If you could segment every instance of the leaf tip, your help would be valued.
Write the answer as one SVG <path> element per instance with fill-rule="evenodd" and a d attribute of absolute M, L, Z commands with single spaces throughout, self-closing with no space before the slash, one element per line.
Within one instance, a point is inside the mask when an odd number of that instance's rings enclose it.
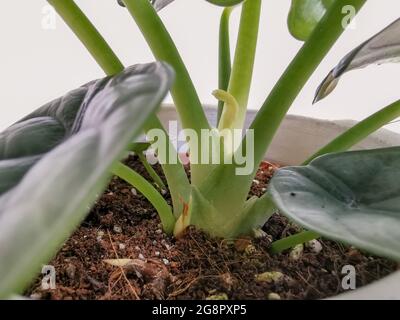
<path fill-rule="evenodd" d="M 320 101 L 327 97 L 336 87 L 340 78 L 335 77 L 334 70 L 332 70 L 323 81 L 318 88 L 315 95 L 313 102 L 313 104 L 315 104 Z"/>

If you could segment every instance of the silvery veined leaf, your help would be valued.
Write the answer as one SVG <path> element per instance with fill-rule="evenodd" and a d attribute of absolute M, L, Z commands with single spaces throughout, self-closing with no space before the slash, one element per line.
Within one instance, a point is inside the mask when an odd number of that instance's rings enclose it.
<path fill-rule="evenodd" d="M 84 218 L 97 197 L 104 189 L 110 177 L 110 169 L 114 163 L 122 158 L 126 149 L 135 136 L 140 133 L 143 125 L 150 115 L 154 113 L 169 90 L 173 76 L 172 70 L 163 62 L 129 67 L 118 75 L 91 82 L 42 107 L 0 134 L 0 297 L 5 297 L 22 291 L 40 270 L 41 265 L 47 263 Z"/>
<path fill-rule="evenodd" d="M 391 148 L 348 152 L 327 155 L 316 159 L 307 166 L 283 168 L 276 173 L 269 185 L 269 192 L 280 211 L 288 217 L 307 229 L 314 231 L 328 238 L 351 245 L 377 255 L 386 257 L 400 261 L 400 147 Z"/>
<path fill-rule="evenodd" d="M 317 90 L 314 103 L 320 101 L 331 93 L 336 87 L 341 76 L 347 72 L 365 67 L 372 64 L 380 64 L 399 61 L 400 53 L 400 19 L 398 19 L 383 30 L 362 44 L 345 56 L 333 70 L 327 76 Z"/>

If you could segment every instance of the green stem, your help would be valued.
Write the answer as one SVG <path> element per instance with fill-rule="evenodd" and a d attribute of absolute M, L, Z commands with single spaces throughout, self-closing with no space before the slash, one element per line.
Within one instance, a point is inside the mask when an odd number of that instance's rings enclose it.
<path fill-rule="evenodd" d="M 170 163 L 166 159 L 169 159 L 170 153 L 172 152 L 172 157 L 179 157 L 176 150 L 174 146 L 169 138 L 168 134 L 157 117 L 154 116 L 149 119 L 145 126 L 146 133 L 155 128 L 163 131 L 165 135 L 167 144 L 165 147 L 166 149 L 166 153 L 164 161 L 161 161 L 161 166 L 162 166 L 171 196 L 173 204 L 174 212 L 175 217 L 178 218 L 182 213 L 184 209 L 184 204 L 189 202 L 190 192 L 191 188 L 190 183 L 183 166 L 179 160 L 175 163 Z"/>
<path fill-rule="evenodd" d="M 227 91 L 228 89 L 231 73 L 231 65 L 230 38 L 229 29 L 230 17 L 234 7 L 224 8 L 220 21 L 219 40 L 219 89 L 222 90 Z M 224 105 L 224 104 L 221 100 L 218 105 L 218 112 L 217 123 L 217 128 L 220 120 Z"/>
<path fill-rule="evenodd" d="M 344 30 L 342 24 L 343 15 L 342 11 L 343 5 L 352 5 L 357 13 L 367 0 L 336 0 L 319 23 L 310 37 L 290 64 L 264 103 L 250 127 L 254 133 L 253 174 L 240 176 L 236 174 L 237 164 L 220 166 L 213 171 L 199 187 L 200 191 L 210 200 L 218 211 L 236 212 L 241 209 L 241 205 L 246 199 L 251 186 L 252 180 L 276 132 L 290 107 L 314 71 Z M 246 135 L 242 143 L 242 149 L 249 153 L 253 151 L 249 146 L 247 151 Z M 218 181 L 218 188 L 209 187 Z M 226 198 L 228 193 L 232 200 L 227 203 Z"/>
<path fill-rule="evenodd" d="M 98 31 L 76 4 L 71 0 L 48 0 L 55 8 L 58 13 L 82 42 L 102 68 L 107 75 L 111 76 L 120 72 L 124 69 L 123 65 Z M 182 211 L 182 207 L 181 198 L 185 201 L 189 201 L 190 185 L 182 164 L 178 162 L 177 164 L 163 165 L 163 170 L 165 174 L 169 187 L 174 207 L 174 213 L 178 216 Z M 165 130 L 156 115 L 152 115 L 149 119 L 146 125 L 145 130 L 147 131 L 154 128 L 162 130 L 166 133 Z"/>
<path fill-rule="evenodd" d="M 167 188 L 166 187 L 159 175 L 157 173 L 149 163 L 146 158 L 146 157 L 143 153 L 139 153 L 138 155 L 139 159 L 143 165 L 145 169 L 150 176 L 152 180 L 156 183 L 159 189 L 167 191 L 166 190 Z"/>
<path fill-rule="evenodd" d="M 352 5 L 357 13 L 367 0 L 336 0 L 329 9 L 325 15 L 282 76 L 261 108 L 251 126 L 254 130 L 255 142 L 255 163 L 259 163 L 262 159 L 283 119 L 294 101 L 312 74 L 337 40 L 344 30 L 342 23 L 343 18 L 342 9 L 344 5 Z"/>
<path fill-rule="evenodd" d="M 200 134 L 201 130 L 209 128 L 209 124 L 204 112 L 200 101 L 192 81 L 181 57 L 171 37 L 157 13 L 151 4 L 149 0 L 123 0 L 127 8 L 141 30 L 154 55 L 157 60 L 164 61 L 170 64 L 176 72 L 176 79 L 171 91 L 172 96 L 176 107 L 181 118 L 183 127 L 193 129 Z"/>
<path fill-rule="evenodd" d="M 113 75 L 118 73 L 124 69 L 123 65 L 101 35 L 73 0 L 47 0 L 49 2 L 81 41 L 97 62 L 106 73 L 108 75 Z"/>
<path fill-rule="evenodd" d="M 274 254 L 280 253 L 285 250 L 293 247 L 299 244 L 302 244 L 320 237 L 321 236 L 316 233 L 311 231 L 303 231 L 303 232 L 293 235 L 277 241 L 273 242 L 270 248 L 270 252 Z"/>
<path fill-rule="evenodd" d="M 162 196 L 149 182 L 136 172 L 130 168 L 126 166 L 121 163 L 117 163 L 112 170 L 113 174 L 119 177 L 133 186 L 147 198 L 157 211 L 160 217 L 165 233 L 172 234 L 175 224 L 175 219 L 170 207 L 166 201 Z"/>
<path fill-rule="evenodd" d="M 336 138 L 331 142 L 322 148 L 307 160 L 303 163 L 306 165 L 319 156 L 330 153 L 337 152 L 346 151 L 382 127 L 400 116 L 400 99 L 360 122 Z"/>
<path fill-rule="evenodd" d="M 261 8 L 261 0 L 248 0 L 243 3 L 238 37 L 233 65 L 229 84 L 228 91 L 232 96 L 234 96 L 239 105 L 239 113 L 235 122 L 234 127 L 240 129 L 243 127 L 245 118 L 252 79 L 257 45 Z"/>

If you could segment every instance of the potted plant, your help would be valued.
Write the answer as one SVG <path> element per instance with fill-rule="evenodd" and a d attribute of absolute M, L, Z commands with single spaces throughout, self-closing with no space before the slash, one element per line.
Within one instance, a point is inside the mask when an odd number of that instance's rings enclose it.
<path fill-rule="evenodd" d="M 168 0 L 119 0 L 137 23 L 158 62 L 126 68 L 73 0 L 48 0 L 104 70 L 108 77 L 90 83 L 44 106 L 5 131 L 2 136 L 2 172 L 4 184 L 0 201 L 0 273 L 6 275 L 0 281 L 0 295 L 4 297 L 23 292 L 41 268 L 61 248 L 52 263 L 61 275 L 62 289 L 47 292 L 51 298 L 205 298 L 209 299 L 262 298 L 325 298 L 355 286 L 357 281 L 366 284 L 396 270 L 400 258 L 398 213 L 400 192 L 398 186 L 400 148 L 396 147 L 346 152 L 365 139 L 366 148 L 391 146 L 400 141 L 396 135 L 383 132 L 371 134 L 400 116 L 400 101 L 395 102 L 357 124 L 337 125 L 325 139 L 317 139 L 318 149 L 302 147 L 302 137 L 298 132 L 298 149 L 311 151 L 300 167 L 279 167 L 289 164 L 297 164 L 295 158 L 284 163 L 280 153 L 273 163 L 264 161 L 292 103 L 321 61 L 345 29 L 343 7 L 349 5 L 356 14 L 362 7 L 366 0 L 293 0 L 288 22 L 291 33 L 304 44 L 257 113 L 250 117 L 247 108 L 256 51 L 262 0 L 206 0 L 223 8 L 220 30 L 219 88 L 212 93 L 220 102 L 212 123 L 200 101 L 181 57 L 157 12 L 174 1 Z M 374 63 L 381 63 L 398 57 L 396 33 L 400 23 L 396 21 L 349 53 L 329 74 L 317 91 L 315 102 L 325 97 L 333 90 L 344 73 Z M 174 143 L 162 123 L 166 110 L 157 115 L 156 110 L 169 88 L 183 129 L 175 135 L 188 149 Z M 230 55 L 229 17 L 234 8 L 242 9 L 237 43 L 233 62 Z M 360 273 L 344 286 L 339 274 L 346 269 Z M 38 279 L 29 290 L 33 297 L 43 297 Z M 133 140 L 141 130 L 145 131 L 148 142 Z M 115 177 L 93 207 L 96 198 L 108 183 L 112 172 Z M 313 280 L 304 276 L 311 271 L 316 273 Z M 303 125 L 312 126 L 312 120 L 302 120 Z M 155 157 L 159 165 L 151 165 Z"/>

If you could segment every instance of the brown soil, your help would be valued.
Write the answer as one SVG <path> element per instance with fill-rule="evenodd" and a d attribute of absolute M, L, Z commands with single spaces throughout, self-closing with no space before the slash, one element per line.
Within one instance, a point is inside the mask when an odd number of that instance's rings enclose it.
<path fill-rule="evenodd" d="M 341 270 L 344 265 L 354 265 L 357 272 L 357 288 L 385 276 L 399 268 L 396 263 L 383 259 L 366 255 L 355 249 L 325 240 L 319 240 L 322 245 L 322 251 L 317 253 L 306 246 L 302 255 L 296 260 L 287 252 L 277 255 L 269 255 L 268 249 L 271 242 L 298 232 L 298 228 L 281 215 L 275 214 L 264 228 L 266 236 L 255 239 L 247 238 L 231 240 L 214 239 L 192 228 L 178 241 L 162 233 L 160 222 L 155 211 L 141 194 L 135 195 L 130 186 L 118 178 L 114 178 L 85 221 L 65 244 L 50 264 L 55 267 L 57 274 L 57 290 L 41 291 L 41 279 L 38 278 L 27 293 L 30 297 L 42 299 L 208 299 L 317 299 L 332 296 L 342 292 L 342 277 Z M 252 194 L 261 196 L 276 167 L 268 163 L 262 163 L 252 188 Z M 104 259 L 134 259 L 124 268 L 108 265 Z M 281 272 L 280 278 L 274 281 L 260 281 L 258 276 L 266 272 Z M 126 162 L 147 177 L 146 173 L 135 158 L 131 157 Z"/>

